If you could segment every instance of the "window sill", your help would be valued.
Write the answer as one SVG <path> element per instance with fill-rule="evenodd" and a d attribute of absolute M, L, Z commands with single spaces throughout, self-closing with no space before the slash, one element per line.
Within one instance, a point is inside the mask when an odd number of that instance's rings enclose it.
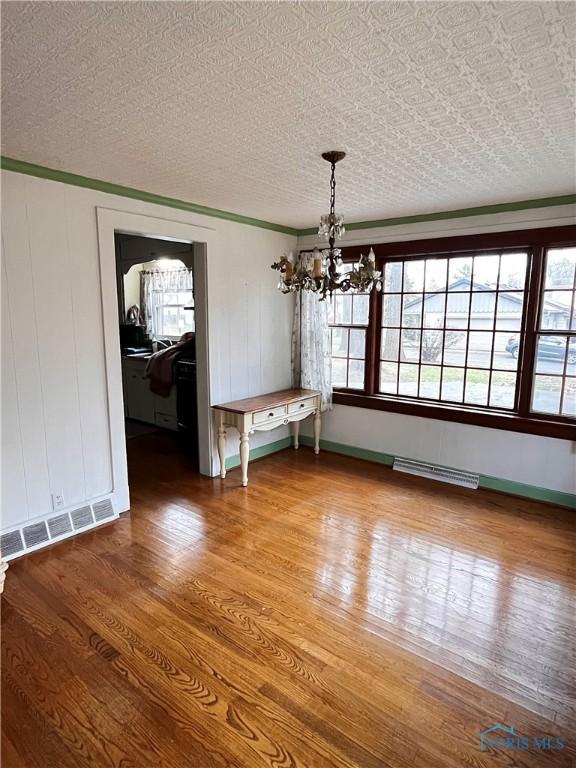
<path fill-rule="evenodd" d="M 397 413 L 425 418 L 473 425 L 556 438 L 576 441 L 576 424 L 559 420 L 555 421 L 545 417 L 536 416 L 528 418 L 512 414 L 489 412 L 471 408 L 438 405 L 406 400 L 400 400 L 378 395 L 367 395 L 335 391 L 333 395 L 333 404 L 350 406 Z"/>

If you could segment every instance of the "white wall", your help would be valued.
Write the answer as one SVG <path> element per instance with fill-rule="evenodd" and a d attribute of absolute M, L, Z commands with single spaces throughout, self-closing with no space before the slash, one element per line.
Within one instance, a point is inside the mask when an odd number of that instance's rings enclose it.
<path fill-rule="evenodd" d="M 277 276 L 269 267 L 280 253 L 295 248 L 295 238 L 288 235 L 19 174 L 2 171 L 2 420 L 2 530 L 51 513 L 51 494 L 64 494 L 67 509 L 110 493 L 113 475 L 104 348 L 96 210 L 99 206 L 198 226 L 197 240 L 208 242 L 208 294 L 211 403 L 218 403 L 290 386 L 291 303 L 276 290 Z M 287 436 L 287 428 L 254 435 L 250 445 L 255 447 Z M 237 454 L 237 441 L 229 436 L 228 455 Z"/>
<path fill-rule="evenodd" d="M 499 478 L 569 493 L 576 493 L 576 443 L 567 441 L 379 411 L 339 405 L 323 417 L 322 438 L 334 442 L 471 471 Z M 540 227 L 573 225 L 576 221 L 576 205 L 562 206 L 413 224 L 346 232 L 342 245 L 372 244 L 424 238 L 442 237 Z M 307 248 L 319 244 L 315 235 L 299 238 L 299 248 Z M 309 426 L 303 425 L 303 433 L 311 434 Z"/>

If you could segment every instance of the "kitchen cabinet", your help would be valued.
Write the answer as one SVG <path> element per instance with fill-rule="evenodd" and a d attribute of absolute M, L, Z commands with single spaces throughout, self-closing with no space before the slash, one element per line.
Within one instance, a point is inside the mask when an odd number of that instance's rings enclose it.
<path fill-rule="evenodd" d="M 170 396 L 166 398 L 157 395 L 151 392 L 149 380 L 144 378 L 148 357 L 132 357 L 128 356 L 122 358 L 122 371 L 124 398 L 124 411 L 126 417 L 155 425 L 162 428 L 173 430 L 177 430 L 176 404 L 176 388 L 173 387 Z"/>

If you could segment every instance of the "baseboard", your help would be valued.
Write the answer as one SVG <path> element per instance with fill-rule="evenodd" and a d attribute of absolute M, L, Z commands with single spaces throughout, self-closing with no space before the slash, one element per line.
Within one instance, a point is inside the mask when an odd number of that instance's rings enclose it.
<path fill-rule="evenodd" d="M 258 447 L 250 449 L 250 462 L 273 453 L 281 451 L 291 446 L 294 443 L 292 437 L 288 436 L 280 440 Z M 240 458 L 238 453 L 234 455 L 226 458 L 226 470 L 232 469 L 236 467 L 240 466 Z"/>
<path fill-rule="evenodd" d="M 567 507 L 576 510 L 576 495 L 572 494 L 513 481 L 480 474 L 479 488 L 496 491 L 507 494 Z M 320 444 L 321 449 L 332 452 L 390 466 L 392 465 L 396 456 L 391 454 L 371 450 L 321 439 Z M 313 446 L 313 438 L 303 434 L 300 438 L 301 445 Z M 397 457 L 407 459 L 412 457 Z"/>

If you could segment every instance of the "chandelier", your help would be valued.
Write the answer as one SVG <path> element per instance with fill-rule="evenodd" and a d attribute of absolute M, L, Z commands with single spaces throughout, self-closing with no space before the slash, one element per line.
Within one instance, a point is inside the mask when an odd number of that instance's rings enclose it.
<path fill-rule="evenodd" d="M 357 263 L 353 264 L 349 270 L 345 271 L 340 248 L 335 247 L 335 242 L 341 238 L 345 231 L 343 216 L 335 213 L 335 196 L 336 192 L 335 165 L 346 156 L 344 151 L 330 151 L 322 154 L 322 158 L 331 164 L 330 196 L 330 213 L 321 217 L 318 235 L 328 240 L 328 248 L 320 249 L 316 247 L 312 252 L 301 252 L 295 256 L 291 253 L 283 256 L 278 262 L 272 264 L 272 268 L 280 272 L 279 289 L 284 293 L 306 290 L 317 292 L 322 300 L 336 291 L 345 291 L 369 292 L 374 288 L 381 290 L 381 272 L 375 269 L 375 255 L 371 248 L 367 256 L 361 255 Z"/>

